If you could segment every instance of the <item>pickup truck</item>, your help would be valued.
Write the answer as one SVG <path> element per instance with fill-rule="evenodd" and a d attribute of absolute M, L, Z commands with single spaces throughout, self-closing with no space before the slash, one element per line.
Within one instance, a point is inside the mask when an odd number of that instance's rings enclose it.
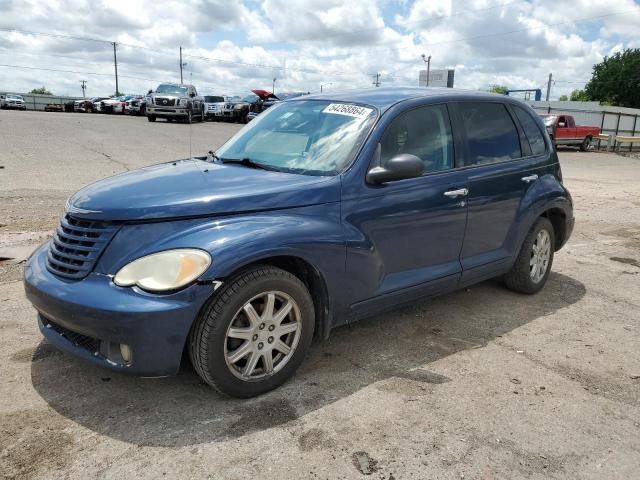
<path fill-rule="evenodd" d="M 541 115 L 541 116 L 551 139 L 556 146 L 561 145 L 578 145 L 581 151 L 586 151 L 591 144 L 592 140 L 600 134 L 600 128 L 593 126 L 577 126 L 572 115 L 561 114 L 557 115 L 553 114 Z"/>
<path fill-rule="evenodd" d="M 203 101 L 203 97 L 199 96 L 194 85 L 178 84 L 160 84 L 154 92 L 148 97 L 146 108 L 148 122 L 155 122 L 157 118 L 164 118 L 170 121 L 180 119 L 188 123 L 192 123 L 193 118 L 198 118 L 199 121 L 203 121 L 205 116 Z"/>

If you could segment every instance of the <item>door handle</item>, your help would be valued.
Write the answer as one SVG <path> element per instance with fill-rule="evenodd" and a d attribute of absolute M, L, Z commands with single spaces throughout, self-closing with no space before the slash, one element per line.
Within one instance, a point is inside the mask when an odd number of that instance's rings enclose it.
<path fill-rule="evenodd" d="M 455 198 L 459 196 L 464 196 L 468 195 L 468 189 L 466 188 L 463 188 L 459 189 L 446 191 L 445 190 L 444 195 L 448 197 Z"/>
<path fill-rule="evenodd" d="M 537 174 L 533 174 L 533 175 L 523 177 L 520 179 L 526 183 L 529 183 L 534 181 L 538 179 L 538 175 Z"/>

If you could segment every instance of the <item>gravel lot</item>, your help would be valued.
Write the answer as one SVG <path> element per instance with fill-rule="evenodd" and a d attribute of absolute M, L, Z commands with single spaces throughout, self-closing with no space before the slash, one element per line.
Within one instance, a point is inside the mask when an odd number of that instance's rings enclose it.
<path fill-rule="evenodd" d="M 256 399 L 242 401 L 221 397 L 205 386 L 188 366 L 174 379 L 143 379 L 121 376 L 80 362 L 45 343 L 37 330 L 34 311 L 23 295 L 20 259 L 53 230 L 68 195 L 87 183 L 124 170 L 188 156 L 189 126 L 137 118 L 75 114 L 1 111 L 0 116 L 0 259 L 0 278 L 0 426 L 0 477 L 14 478 L 198 478 L 243 479 L 256 477 L 285 479 L 356 478 L 393 479 L 453 478 L 524 478 L 637 479 L 640 461 L 640 159 L 597 153 L 560 152 L 564 175 L 576 203 L 576 229 L 569 244 L 557 255 L 548 286 L 536 296 L 519 296 L 491 282 L 333 331 L 330 340 L 316 344 L 297 376 L 282 388 Z M 238 129 L 237 125 L 208 123 L 192 125 L 193 152 L 198 155 L 220 144 Z"/>

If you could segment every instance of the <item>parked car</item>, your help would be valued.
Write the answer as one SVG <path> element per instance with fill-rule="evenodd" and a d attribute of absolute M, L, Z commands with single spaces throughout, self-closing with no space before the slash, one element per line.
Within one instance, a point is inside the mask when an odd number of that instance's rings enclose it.
<path fill-rule="evenodd" d="M 227 96 L 209 96 L 205 95 L 203 98 L 204 103 L 205 119 L 212 120 L 216 120 L 216 121 L 231 117 L 233 113 L 233 109 L 231 97 Z"/>
<path fill-rule="evenodd" d="M 571 195 L 563 185 L 559 160 L 540 119 L 530 107 L 512 97 L 443 89 L 377 89 L 303 97 L 275 105 L 207 157 L 164 163 L 111 177 L 88 186 L 69 198 L 54 238 L 39 247 L 26 262 L 24 282 L 27 296 L 37 310 L 40 331 L 52 344 L 87 361 L 120 372 L 149 376 L 177 374 L 185 350 L 204 381 L 226 394 L 241 397 L 255 396 L 278 386 L 293 374 L 308 352 L 313 337 L 327 338 L 332 328 L 409 302 L 456 290 L 498 276 L 512 290 L 532 295 L 542 289 L 548 278 L 555 254 L 571 236 L 574 221 Z"/>
<path fill-rule="evenodd" d="M 577 126 L 573 116 L 564 114 L 554 115 L 548 115 L 540 115 L 543 119 L 548 132 L 555 145 L 568 145 L 573 146 L 578 145 L 581 151 L 585 151 L 590 147 L 592 140 L 600 134 L 600 128 L 596 126 Z"/>
<path fill-rule="evenodd" d="M 179 119 L 191 123 L 195 118 L 203 122 L 205 114 L 204 109 L 203 97 L 199 96 L 194 85 L 176 84 L 160 84 L 154 93 L 150 96 L 150 100 L 147 104 L 147 119 L 151 122 L 155 122 L 157 118 L 165 118 L 170 121 Z"/>
<path fill-rule="evenodd" d="M 24 99 L 21 95 L 11 94 L 4 94 L 2 99 L 0 100 L 0 104 L 3 109 L 9 109 L 26 110 L 26 105 Z"/>
<path fill-rule="evenodd" d="M 273 93 L 265 90 L 257 89 L 248 95 L 240 100 L 232 101 L 233 108 L 233 112 L 229 119 L 232 121 L 236 121 L 242 123 L 248 123 L 250 113 L 258 114 L 264 110 L 264 104 L 267 102 L 271 102 L 279 100 Z"/>
<path fill-rule="evenodd" d="M 145 97 L 141 96 L 136 96 L 126 101 L 125 113 L 133 115 L 146 115 L 146 101 Z"/>
<path fill-rule="evenodd" d="M 79 99 L 74 102 L 74 111 L 77 112 L 90 113 L 94 113 L 99 106 L 100 102 L 109 99 L 109 97 L 93 97 L 89 99 Z"/>
<path fill-rule="evenodd" d="M 51 103 L 46 105 L 45 104 L 44 111 L 49 112 L 63 112 L 64 110 L 64 105 L 62 104 Z"/>
<path fill-rule="evenodd" d="M 134 95 L 123 95 L 121 96 L 115 97 L 105 100 L 99 101 L 98 111 L 102 113 L 117 114 L 125 114 L 126 102 L 134 97 Z"/>

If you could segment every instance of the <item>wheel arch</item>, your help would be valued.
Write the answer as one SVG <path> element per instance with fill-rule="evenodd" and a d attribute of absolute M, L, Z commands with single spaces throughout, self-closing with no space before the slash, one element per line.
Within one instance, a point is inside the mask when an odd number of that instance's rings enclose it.
<path fill-rule="evenodd" d="M 563 246 L 567 239 L 567 217 L 565 211 L 562 209 L 557 207 L 553 207 L 541 213 L 538 218 L 543 217 L 548 219 L 551 223 L 553 227 L 555 240 L 554 245 L 554 250 L 557 251 Z"/>
<path fill-rule="evenodd" d="M 223 278 L 219 280 L 224 282 L 226 278 L 230 278 L 242 272 L 258 265 L 270 265 L 279 268 L 288 272 L 295 276 L 304 283 L 312 297 L 314 305 L 315 317 L 314 336 L 321 339 L 327 339 L 330 331 L 332 310 L 326 281 L 324 275 L 318 267 L 308 260 L 299 256 L 288 254 L 275 254 L 253 259 L 250 261 L 241 265 L 237 265 Z"/>

